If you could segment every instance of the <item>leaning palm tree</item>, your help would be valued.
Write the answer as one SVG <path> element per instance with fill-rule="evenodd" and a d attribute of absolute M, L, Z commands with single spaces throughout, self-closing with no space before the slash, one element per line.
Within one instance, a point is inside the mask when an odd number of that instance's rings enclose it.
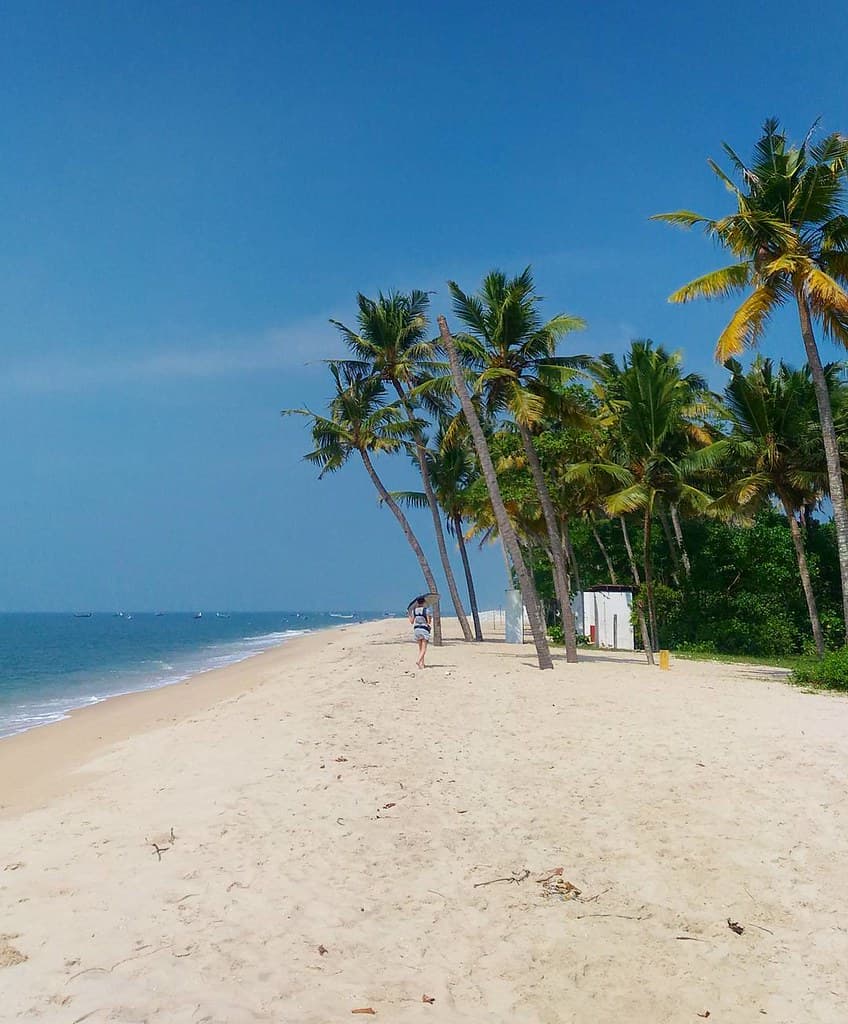
<path fill-rule="evenodd" d="M 725 388 L 725 413 L 731 425 L 731 435 L 696 453 L 695 461 L 727 463 L 733 476 L 732 483 L 710 508 L 720 515 L 750 519 L 757 510 L 775 498 L 783 508 L 790 529 L 817 654 L 824 656 L 824 640 L 798 515 L 805 507 L 816 503 L 826 489 L 826 474 L 815 469 L 824 461 L 816 455 L 821 445 L 815 393 L 808 368 L 793 370 L 782 361 L 776 371 L 771 360 L 758 357 L 746 374 L 738 361 L 730 360 L 725 364 L 732 376 Z M 824 367 L 829 386 L 835 386 L 836 366 Z"/>
<path fill-rule="evenodd" d="M 417 559 L 429 592 L 436 594 L 435 577 L 424 553 L 407 519 L 375 470 L 371 455 L 383 453 L 393 454 L 408 448 L 414 427 L 397 404 L 386 404 L 385 384 L 376 378 L 361 379 L 341 366 L 331 364 L 330 368 L 336 390 L 329 404 L 329 416 L 319 415 L 306 408 L 284 409 L 282 415 L 300 415 L 310 420 L 312 437 L 316 447 L 305 456 L 306 460 L 320 468 L 320 477 L 342 468 L 354 454 L 359 456 L 381 500 L 393 513 Z"/>
<path fill-rule="evenodd" d="M 758 342 L 776 308 L 788 302 L 795 303 L 819 412 L 838 545 L 845 631 L 848 638 L 848 518 L 838 444 L 826 378 L 813 328 L 816 320 L 827 337 L 848 347 L 848 217 L 846 213 L 846 173 L 848 169 L 848 137 L 834 133 L 814 143 L 814 126 L 800 146 L 790 146 L 776 119 L 766 120 L 749 166 L 727 145 L 723 145 L 739 184 L 713 161 L 708 164 L 733 195 L 737 211 L 716 220 L 685 210 L 657 215 L 657 219 L 688 228 L 702 224 L 706 234 L 732 254 L 736 262 L 690 282 L 672 294 L 671 302 L 687 302 L 696 298 L 712 299 L 748 293 L 717 341 L 716 358 L 722 363 Z"/>
<path fill-rule="evenodd" d="M 443 397 L 450 389 L 444 366 L 438 362 L 435 346 L 427 336 L 429 295 L 424 291 L 414 290 L 408 294 L 394 292 L 371 299 L 360 293 L 357 297 L 358 310 L 356 331 L 335 320 L 330 321 L 341 333 L 354 358 L 344 361 L 348 370 L 359 375 L 372 375 L 388 384 L 396 394 L 411 426 L 415 453 L 445 577 L 457 617 L 466 640 L 473 638 L 462 604 L 447 549 L 436 497 L 433 490 L 426 458 L 425 424 L 416 415 L 415 406 L 425 401 L 439 411 L 443 408 Z M 442 637 L 438 614 L 434 623 L 434 642 L 439 643 Z"/>
<path fill-rule="evenodd" d="M 483 477 L 488 491 L 499 534 L 510 556 L 530 623 L 540 669 L 552 669 L 553 665 L 535 586 L 527 567 L 517 537 L 506 510 L 500 490 L 495 469 L 480 419 L 468 391 L 458 349 L 444 317 L 440 315 L 437 319 L 442 344 L 449 357 L 453 386 L 472 437 Z"/>
<path fill-rule="evenodd" d="M 448 282 L 456 315 L 468 330 L 458 337 L 466 363 L 478 374 L 487 412 L 496 415 L 508 412 L 516 423 L 525 449 L 528 465 L 538 493 L 548 534 L 557 600 L 560 605 L 568 662 L 577 662 L 575 630 L 564 550 L 553 502 L 533 439 L 534 428 L 542 419 L 547 398 L 551 397 L 550 383 L 555 376 L 561 377 L 562 365 L 570 361 L 556 356 L 557 343 L 566 335 L 585 326 L 582 318 L 561 314 L 545 322 L 537 311 L 541 299 L 536 293 L 530 267 L 511 279 L 500 271 L 489 272 L 477 294 L 468 295 L 453 281 Z"/>

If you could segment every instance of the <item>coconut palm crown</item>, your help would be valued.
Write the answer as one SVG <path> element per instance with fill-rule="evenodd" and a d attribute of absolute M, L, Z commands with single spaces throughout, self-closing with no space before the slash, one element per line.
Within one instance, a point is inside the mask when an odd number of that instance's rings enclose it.
<path fill-rule="evenodd" d="M 689 282 L 671 295 L 670 302 L 683 303 L 698 298 L 722 298 L 751 291 L 718 338 L 715 357 L 722 363 L 758 341 L 776 307 L 794 297 L 806 299 L 812 313 L 830 338 L 848 347 L 848 217 L 845 213 L 845 176 L 848 169 L 848 138 L 835 133 L 813 143 L 815 125 L 799 148 L 789 145 L 776 119 L 766 120 L 750 165 L 746 165 L 728 144 L 722 145 L 739 180 L 739 185 L 711 159 L 709 165 L 735 198 L 738 210 L 717 220 L 686 210 L 655 215 L 654 219 L 686 227 L 701 225 L 707 234 L 736 257 L 736 262 Z"/>
<path fill-rule="evenodd" d="M 576 315 L 560 314 L 546 321 L 542 319 L 538 307 L 543 298 L 536 294 L 531 269 L 527 268 L 512 279 L 498 269 L 487 274 L 477 294 L 467 294 L 453 281 L 448 282 L 456 315 L 468 330 L 456 335 L 465 363 L 478 374 L 477 389 L 484 393 L 486 414 L 493 415 L 509 412 L 518 424 L 532 426 L 544 412 L 546 382 L 561 379 L 563 368 L 580 365 L 581 357 L 557 357 L 557 345 L 564 336 L 585 327 L 585 321 Z"/>
<path fill-rule="evenodd" d="M 284 410 L 284 414 L 305 416 L 311 420 L 312 437 L 316 447 L 304 456 L 305 460 L 319 467 L 321 477 L 342 468 L 354 453 L 394 453 L 409 445 L 412 427 L 397 403 L 385 404 L 386 389 L 384 384 L 377 378 L 358 378 L 342 366 L 331 364 L 330 369 L 335 385 L 335 393 L 329 403 L 328 416 L 319 415 L 307 409 Z"/>

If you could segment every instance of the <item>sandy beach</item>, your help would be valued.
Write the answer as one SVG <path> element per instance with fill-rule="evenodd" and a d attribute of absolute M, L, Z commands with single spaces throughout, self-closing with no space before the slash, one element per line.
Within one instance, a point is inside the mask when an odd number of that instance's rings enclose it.
<path fill-rule="evenodd" d="M 845 1021 L 848 1002 L 848 899 L 844 884 L 848 837 L 848 698 L 799 692 L 770 670 L 678 661 L 664 674 L 631 655 L 590 652 L 575 669 L 559 658 L 553 673 L 535 670 L 532 646 L 448 644 L 430 652 L 431 667 L 419 672 L 405 619 L 307 635 L 242 663 L 162 690 L 120 698 L 75 714 L 67 721 L 0 742 L 0 1017 L 5 1021 L 175 1024 L 265 1022 L 324 1024 L 372 1016 L 389 1022 L 647 1023 L 712 1021 L 828 1024 Z"/>

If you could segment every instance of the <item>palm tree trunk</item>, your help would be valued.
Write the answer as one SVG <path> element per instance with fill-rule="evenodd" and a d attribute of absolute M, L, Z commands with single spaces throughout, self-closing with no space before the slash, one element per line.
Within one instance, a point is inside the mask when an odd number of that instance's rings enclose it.
<path fill-rule="evenodd" d="M 571 605 L 570 590 L 563 546 L 559 533 L 556 515 L 539 458 L 534 445 L 532 434 L 526 425 L 518 423 L 518 427 L 524 446 L 530 470 L 540 499 L 547 531 L 554 574 L 554 584 L 558 602 L 560 606 L 567 662 L 577 663 L 577 650 L 574 617 Z"/>
<path fill-rule="evenodd" d="M 599 533 L 592 513 L 590 512 L 588 517 L 592 533 L 598 547 L 606 563 L 610 577 L 610 581 L 613 585 L 617 585 L 617 576 L 610 556 L 608 550 L 604 544 Z"/>
<path fill-rule="evenodd" d="M 678 508 L 676 504 L 670 502 L 670 513 L 675 537 L 684 571 L 688 578 L 691 574 L 691 564 L 685 544 L 684 536 L 680 519 Z"/>
<path fill-rule="evenodd" d="M 781 494 L 780 499 L 786 514 L 796 554 L 801 581 L 807 605 L 816 651 L 819 658 L 823 658 L 825 650 L 823 634 L 807 560 L 804 542 L 801 530 L 789 501 Z"/>
<path fill-rule="evenodd" d="M 627 528 L 626 521 L 622 515 L 619 519 L 621 524 L 624 542 L 630 563 L 635 585 L 641 588 L 641 580 L 638 568 L 638 564 L 636 561 L 630 539 L 629 532 Z"/>
<path fill-rule="evenodd" d="M 570 534 L 569 521 L 567 517 L 562 517 L 562 545 L 573 573 L 576 592 L 582 592 L 582 583 L 579 565 L 571 540 Z"/>
<path fill-rule="evenodd" d="M 474 626 L 475 638 L 478 642 L 483 640 L 475 588 L 469 562 L 465 540 L 463 534 L 461 517 L 454 514 L 453 519 L 454 529 L 456 533 L 460 554 L 465 575 L 470 607 Z"/>
<path fill-rule="evenodd" d="M 653 577 L 653 569 L 651 553 L 651 541 L 653 494 L 646 504 L 643 523 L 643 542 L 644 546 L 643 559 L 645 574 L 645 586 L 646 602 L 648 606 L 648 619 L 652 641 L 653 649 L 658 649 L 658 632 L 656 614 L 654 602 Z"/>
<path fill-rule="evenodd" d="M 457 350 L 444 316 L 439 316 L 438 321 L 441 339 L 449 358 L 455 391 L 459 399 L 473 439 L 478 458 L 491 501 L 499 532 L 510 555 L 518 578 L 523 600 L 528 614 L 540 669 L 553 669 L 545 627 L 541 617 L 537 592 L 521 552 L 516 534 L 506 511 L 492 460 L 480 422 L 467 391 Z"/>
<path fill-rule="evenodd" d="M 463 608 L 447 550 L 440 513 L 433 489 L 426 457 L 426 451 L 421 431 L 414 424 L 415 417 L 407 396 L 396 379 L 392 381 L 395 389 L 404 406 L 408 420 L 413 427 L 413 435 L 418 464 L 426 497 L 431 513 L 438 548 L 443 570 L 456 614 L 465 640 L 470 641 L 473 636 Z"/>
<path fill-rule="evenodd" d="M 637 617 L 648 664 L 654 664 L 653 648 L 651 643 L 643 606 L 637 602 Z M 620 519 L 625 547 L 627 552 L 634 581 L 637 590 L 641 588 L 641 581 L 637 563 L 635 559 L 629 535 L 623 515 Z"/>
<path fill-rule="evenodd" d="M 678 587 L 680 583 L 679 574 L 681 563 L 676 540 L 673 535 L 670 521 L 665 509 L 662 504 L 658 504 L 658 514 L 666 541 L 666 544 L 673 563 L 672 575 L 674 582 Z"/>
<path fill-rule="evenodd" d="M 843 618 L 846 642 L 848 642 L 848 510 L 845 499 L 837 437 L 834 423 L 828 386 L 815 339 L 809 305 L 800 284 L 796 284 L 795 294 L 799 315 L 802 336 L 816 396 L 819 414 L 829 482 L 829 488 L 837 540 L 842 596 Z"/>
<path fill-rule="evenodd" d="M 435 579 L 426 557 L 405 515 L 387 490 L 376 472 L 366 451 L 361 449 L 359 453 L 367 471 L 381 499 L 391 510 L 401 527 L 408 542 L 416 555 L 429 591 L 433 594 L 437 593 Z M 433 642 L 437 645 L 441 645 L 441 638 L 438 602 L 433 606 Z"/>
<path fill-rule="evenodd" d="M 498 536 L 498 547 L 499 545 L 503 557 L 507 581 L 508 589 L 513 589 L 514 585 L 513 576 L 513 571 L 508 553 L 502 537 Z"/>

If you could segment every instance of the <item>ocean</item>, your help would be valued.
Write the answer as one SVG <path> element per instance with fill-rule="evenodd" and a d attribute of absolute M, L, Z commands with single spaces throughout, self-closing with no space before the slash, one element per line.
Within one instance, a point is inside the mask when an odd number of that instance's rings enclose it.
<path fill-rule="evenodd" d="M 94 613 L 89 615 L 9 613 L 0 615 L 0 738 L 64 718 L 68 712 L 117 695 L 160 687 L 183 680 L 198 672 L 232 664 L 292 638 L 314 630 L 382 617 L 379 612 L 331 612 L 202 613 L 201 618 L 191 613 Z"/>

